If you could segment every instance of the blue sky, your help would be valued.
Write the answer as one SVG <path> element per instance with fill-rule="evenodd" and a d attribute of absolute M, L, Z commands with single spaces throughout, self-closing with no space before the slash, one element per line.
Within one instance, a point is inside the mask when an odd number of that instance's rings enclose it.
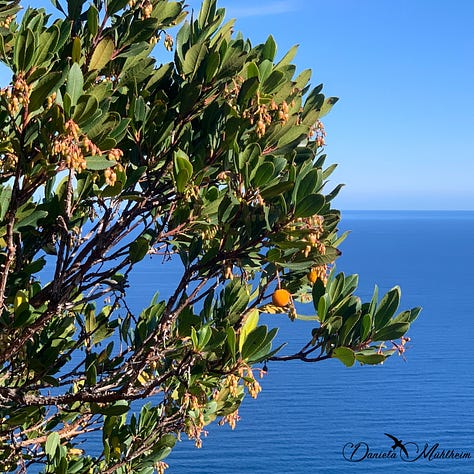
<path fill-rule="evenodd" d="M 474 43 L 474 0 L 458 0 L 448 3 L 444 0 L 335 0 L 328 1 L 304 0 L 222 0 L 218 3 L 227 9 L 228 16 L 237 18 L 237 28 L 255 43 L 263 42 L 270 33 L 275 37 L 281 55 L 294 44 L 300 45 L 295 61 L 300 71 L 307 68 L 313 69 L 313 85 L 324 83 L 326 95 L 340 96 L 340 101 L 324 121 L 326 127 L 328 161 L 340 163 L 332 178 L 333 184 L 340 182 L 347 184 L 336 201 L 340 209 L 474 209 L 474 63 L 473 59 Z M 48 6 L 47 0 L 38 0 L 24 5 Z M 189 4 L 196 8 L 199 0 L 190 0 Z"/>

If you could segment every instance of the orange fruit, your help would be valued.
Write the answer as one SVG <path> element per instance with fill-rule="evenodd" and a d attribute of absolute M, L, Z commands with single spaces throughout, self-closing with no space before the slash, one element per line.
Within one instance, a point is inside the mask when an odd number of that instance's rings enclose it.
<path fill-rule="evenodd" d="M 288 305 L 290 303 L 291 299 L 291 295 L 287 290 L 283 289 L 278 289 L 273 293 L 272 298 L 272 303 L 276 306 L 280 307 L 284 307 Z"/>

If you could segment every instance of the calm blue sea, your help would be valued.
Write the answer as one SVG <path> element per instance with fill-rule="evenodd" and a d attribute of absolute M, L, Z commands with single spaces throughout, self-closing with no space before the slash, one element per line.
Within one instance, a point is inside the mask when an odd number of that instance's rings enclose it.
<path fill-rule="evenodd" d="M 337 262 L 337 270 L 360 275 L 359 297 L 370 299 L 375 282 L 379 285 L 381 293 L 398 284 L 402 287 L 402 309 L 423 305 L 423 311 L 408 334 L 411 338 L 405 360 L 395 355 L 382 366 L 355 366 L 348 369 L 335 359 L 312 364 L 293 362 L 271 362 L 268 374 L 261 382 L 263 389 L 257 400 L 246 398 L 240 411 L 241 420 L 233 432 L 229 427 L 210 426 L 201 450 L 184 437 L 167 460 L 170 466 L 166 474 L 263 474 L 286 473 L 302 474 L 327 473 L 474 473 L 474 381 L 472 368 L 474 364 L 474 278 L 474 212 L 347 211 L 343 213 L 341 230 L 350 230 L 351 234 L 342 245 L 343 256 Z M 137 310 L 146 305 L 156 290 L 165 298 L 173 290 L 179 268 L 147 259 L 131 283 L 130 305 Z M 290 350 L 307 341 L 312 323 L 303 321 L 292 322 L 280 315 L 262 316 L 269 326 L 281 326 L 280 338 L 289 341 Z M 384 433 L 392 434 L 404 443 L 412 459 L 416 446 L 428 454 L 431 448 L 446 455 L 444 459 L 420 459 L 411 463 L 402 461 L 398 447 L 395 458 L 363 458 L 365 448 L 372 455 L 387 455 L 393 443 Z M 470 453 L 471 459 L 451 459 L 446 456 Z M 360 462 L 350 462 L 343 458 L 344 445 L 346 457 L 361 458 Z M 303 313 L 312 314 L 309 304 Z M 90 441 L 100 443 L 100 435 Z M 361 443 L 355 453 L 352 447 Z"/>
<path fill-rule="evenodd" d="M 211 426 L 202 448 L 198 451 L 189 440 L 179 443 L 169 458 L 169 474 L 324 473 L 401 473 L 409 472 L 432 473 L 474 473 L 474 382 L 472 369 L 474 362 L 473 286 L 474 252 L 474 212 L 348 212 L 343 212 L 342 229 L 352 231 L 342 246 L 343 254 L 337 264 L 338 270 L 360 274 L 360 296 L 368 299 L 376 282 L 383 291 L 398 283 L 402 288 L 402 308 L 423 305 L 423 312 L 410 331 L 411 340 L 405 360 L 395 355 L 381 367 L 355 366 L 349 369 L 332 360 L 313 364 L 290 362 L 270 363 L 268 375 L 262 381 L 263 391 L 256 401 L 247 397 L 240 412 L 242 418 L 233 432 L 227 427 Z M 438 445 L 437 453 L 470 453 L 471 459 L 420 459 L 412 463 L 403 462 L 398 453 L 395 459 L 367 458 L 359 462 L 349 462 L 341 455 L 344 445 L 362 443 L 354 458 L 359 458 L 366 444 L 370 453 L 388 453 L 393 442 L 383 433 L 392 434 L 406 443 L 416 443 L 420 450 Z M 267 323 L 281 325 L 281 336 L 294 344 L 306 340 L 310 322 L 291 322 L 276 315 L 267 317 Z M 152 280 L 152 269 L 148 268 L 137 281 L 136 292 L 142 298 L 147 293 L 171 283 L 169 279 Z M 406 444 L 412 455 L 415 444 Z"/>

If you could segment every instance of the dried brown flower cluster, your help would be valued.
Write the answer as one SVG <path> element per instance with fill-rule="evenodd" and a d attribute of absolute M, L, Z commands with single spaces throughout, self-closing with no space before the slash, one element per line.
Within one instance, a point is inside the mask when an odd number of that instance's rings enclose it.
<path fill-rule="evenodd" d="M 191 415 L 188 419 L 185 430 L 185 432 L 189 438 L 194 440 L 197 448 L 202 448 L 202 435 L 206 436 L 207 432 L 204 430 L 205 422 L 203 408 L 204 410 L 205 404 L 200 401 L 197 396 L 189 393 L 186 393 L 184 397 L 183 405 L 190 410 Z"/>
<path fill-rule="evenodd" d="M 85 155 L 95 155 L 102 156 L 104 152 L 97 147 L 86 135 L 81 134 L 79 126 L 71 119 L 65 123 L 65 133 L 54 140 L 52 148 L 52 153 L 59 157 L 60 161 L 64 163 L 65 167 L 71 169 L 81 172 L 85 170 L 87 166 Z M 111 187 L 115 184 L 117 177 L 116 173 L 112 167 L 108 167 L 104 172 L 105 183 Z M 108 151 L 107 156 L 109 160 L 116 162 L 120 160 L 123 155 L 123 151 L 114 148 Z"/>
<path fill-rule="evenodd" d="M 258 105 L 257 105 L 245 110 L 242 114 L 243 118 L 248 118 L 251 124 L 255 124 L 255 131 L 258 137 L 261 138 L 265 135 L 267 129 L 273 122 L 277 121 L 283 125 L 286 124 L 290 116 L 290 107 L 294 107 L 294 102 L 292 101 L 289 106 L 285 99 L 281 104 L 277 104 L 273 98 L 269 104 L 262 103 L 259 94 L 257 94 L 255 101 Z"/>
<path fill-rule="evenodd" d="M 12 85 L 7 86 L 7 87 L 0 90 L 0 95 L 6 99 L 7 103 L 7 109 L 11 115 L 15 115 L 19 112 L 21 107 L 26 107 L 29 102 L 32 89 L 27 83 L 20 72 L 16 77 Z"/>

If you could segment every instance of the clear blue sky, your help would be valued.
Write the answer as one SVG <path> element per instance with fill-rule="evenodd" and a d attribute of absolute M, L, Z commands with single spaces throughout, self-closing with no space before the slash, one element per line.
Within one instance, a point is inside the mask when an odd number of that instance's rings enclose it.
<path fill-rule="evenodd" d="M 300 71 L 310 67 L 313 71 L 313 85 L 324 82 L 326 95 L 340 96 L 340 101 L 324 121 L 327 133 L 327 151 L 330 162 L 339 162 L 339 168 L 332 178 L 333 183 L 344 182 L 346 186 L 338 198 L 337 207 L 344 209 L 474 209 L 474 0 L 335 0 L 221 0 L 219 4 L 227 9 L 229 17 L 237 17 L 237 28 L 255 43 L 264 41 L 270 33 L 275 37 L 281 55 L 294 44 L 301 45 L 295 61 Z M 37 6 L 49 6 L 48 0 L 36 0 L 22 3 Z M 199 0 L 190 0 L 189 4 L 196 8 Z"/>

